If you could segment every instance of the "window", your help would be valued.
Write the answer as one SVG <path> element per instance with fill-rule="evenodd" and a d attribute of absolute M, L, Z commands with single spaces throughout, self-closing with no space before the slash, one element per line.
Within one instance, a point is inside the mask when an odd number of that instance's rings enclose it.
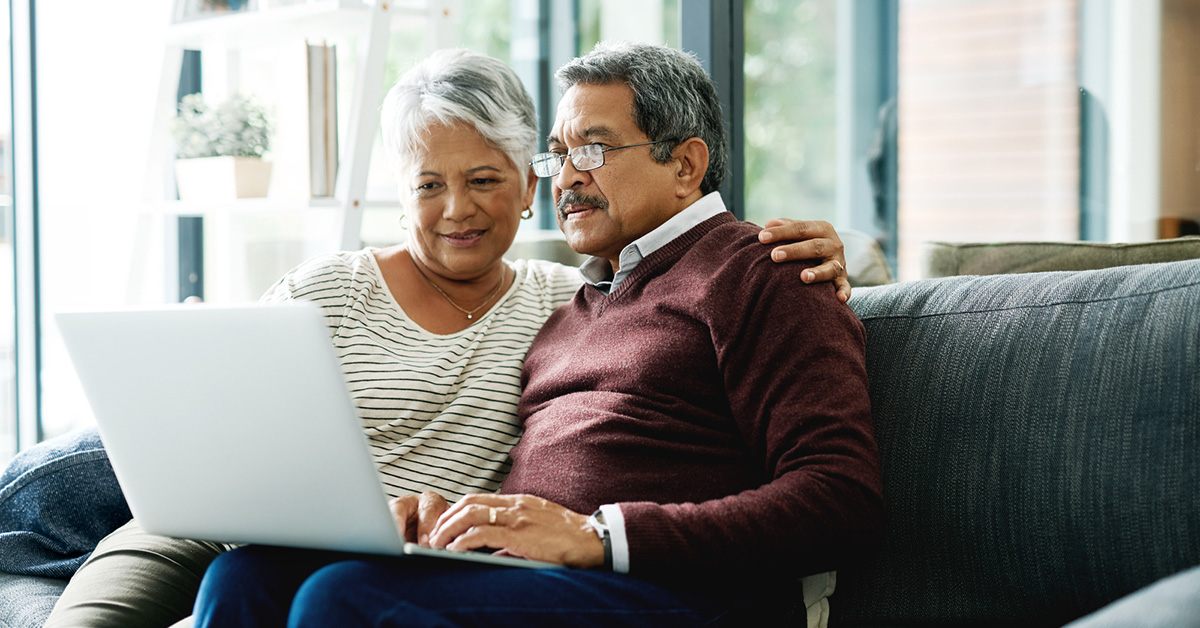
<path fill-rule="evenodd" d="M 0 46 L 0 461 L 7 460 L 17 449 L 16 376 L 16 358 L 15 291 L 14 280 L 15 274 L 13 180 L 12 85 L 10 45 Z M 0 1 L 0 34 L 7 43 L 12 44 L 9 1 Z"/>
<path fill-rule="evenodd" d="M 73 3 L 56 16 L 46 2 L 34 5 L 40 11 L 36 33 L 38 177 L 42 354 L 42 427 L 46 438 L 92 422 L 90 410 L 54 326 L 54 311 L 164 302 L 166 281 L 165 252 L 168 225 L 163 216 L 146 213 L 142 205 L 150 133 L 163 49 L 161 35 L 170 17 L 170 3 L 159 0 L 137 0 L 116 11 L 104 3 Z M 138 33 L 134 36 L 117 36 L 113 33 Z"/>
<path fill-rule="evenodd" d="M 601 40 L 616 39 L 679 47 L 680 43 L 679 0 L 580 0 L 577 19 L 578 47 L 576 54 L 586 54 Z"/>
<path fill-rule="evenodd" d="M 901 279 L 917 279 L 919 247 L 922 241 L 1079 240 L 1080 202 L 1080 125 L 1078 67 L 1078 9 L 1075 0 L 944 2 L 904 0 L 900 4 L 899 43 L 899 255 Z"/>
<path fill-rule="evenodd" d="M 745 3 L 745 94 L 746 112 L 744 122 L 746 220 L 760 224 L 774 217 L 793 216 L 836 222 L 837 150 L 837 94 L 836 90 L 837 56 L 837 0 L 804 0 L 800 2 L 773 1 Z"/>
<path fill-rule="evenodd" d="M 920 247 L 925 241 L 1097 240 L 1136 241 L 1156 237 L 1156 223 L 1186 229 L 1200 214 L 1196 163 L 1200 93 L 1195 47 L 1200 38 L 1195 1 L 1171 0 L 1162 4 L 1071 0 L 898 0 L 894 2 L 779 1 L 745 2 L 745 157 L 747 219 L 761 221 L 777 215 L 830 220 L 838 227 L 865 231 L 882 244 L 901 280 L 920 278 Z"/>
<path fill-rule="evenodd" d="M 930 240 L 1091 239 L 1131 240 L 1154 238 L 1159 219 L 1200 220 L 1200 13 L 1194 0 L 1143 3 L 1120 0 L 732 0 L 741 17 L 745 218 L 759 223 L 775 216 L 828 219 L 841 229 L 865 231 L 885 247 L 901 280 L 918 277 L 921 242 Z M 13 78 L 0 74 L 0 107 L 17 102 L 16 129 L 7 128 L 14 115 L 0 116 L 0 459 L 33 434 L 52 436 L 91 422 L 90 412 L 53 324 L 53 312 L 176 301 L 178 217 L 147 207 L 146 165 L 164 161 L 150 146 L 150 123 L 163 76 L 179 69 L 162 67 L 163 40 L 172 16 L 170 1 L 130 0 L 115 12 L 108 4 L 37 2 L 36 65 L 6 23 L 15 57 Z M 433 48 L 466 46 L 510 62 L 535 97 L 544 131 L 548 133 L 557 103 L 551 72 L 604 38 L 682 46 L 695 34 L 681 17 L 715 9 L 705 0 L 430 0 L 394 4 L 384 87 Z M 335 212 L 283 209 L 205 217 L 203 225 L 205 300 L 230 302 L 254 300 L 268 284 L 301 259 L 330 248 L 338 223 Z M 404 239 L 393 177 L 377 140 L 369 172 L 362 241 L 381 246 Z M 37 67 L 36 215 L 40 221 L 40 241 L 21 242 L 22 182 L 32 181 L 32 156 L 23 168 L 20 138 L 34 137 L 20 113 L 21 70 Z M 351 35 L 330 42 L 338 46 L 339 135 L 345 137 L 359 41 Z M 239 84 L 265 89 L 271 71 L 255 66 L 255 57 L 283 54 L 267 41 L 245 55 Z M 34 312 L 41 336 L 14 359 L 22 312 Z M 556 229 L 544 184 L 535 219 L 521 229 Z M 218 55 L 203 56 L 204 74 L 227 72 L 232 60 Z M 3 283 L 37 271 L 36 293 Z M 40 416 L 25 391 L 40 391 Z"/>
<path fill-rule="evenodd" d="M 398 76 L 422 58 L 428 49 L 462 46 L 503 60 L 517 70 L 538 107 L 545 137 L 549 132 L 558 96 L 552 75 L 557 66 L 578 54 L 586 53 L 601 39 L 612 38 L 679 45 L 679 0 L 581 0 L 577 3 L 541 2 L 534 0 L 473 0 L 429 18 L 421 17 L 395 21 L 385 83 L 389 88 Z M 363 239 L 367 244 L 387 245 L 402 241 L 406 236 L 398 224 L 400 215 L 394 174 L 388 171 L 380 135 L 376 141 L 371 161 L 368 210 L 364 214 Z M 548 185 L 541 184 L 534 208 L 535 218 L 521 223 L 522 234 L 539 229 L 558 231 L 550 207 Z M 570 40 L 570 50 L 555 50 L 555 43 L 544 39 Z M 628 20 L 629 15 L 638 15 L 637 20 Z"/>

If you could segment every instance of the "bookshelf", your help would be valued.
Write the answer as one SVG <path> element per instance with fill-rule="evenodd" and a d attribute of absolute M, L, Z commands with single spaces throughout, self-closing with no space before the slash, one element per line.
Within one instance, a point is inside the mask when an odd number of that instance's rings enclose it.
<path fill-rule="evenodd" d="M 427 16 L 438 1 L 330 0 L 301 0 L 281 7 L 268 0 L 259 0 L 245 10 L 202 17 L 172 24 L 167 31 L 155 110 L 143 201 L 146 212 L 171 216 L 226 216 L 247 212 L 314 210 L 339 212 L 339 232 L 333 245 L 343 249 L 360 248 L 360 233 L 372 146 L 377 129 L 391 21 L 402 14 Z M 175 201 L 174 152 L 169 130 L 175 112 L 184 50 L 200 50 L 205 68 L 204 92 L 218 100 L 238 90 L 240 57 L 244 51 L 295 46 L 298 54 L 303 55 L 303 43 L 355 36 L 357 44 L 349 110 L 341 113 L 348 119 L 339 143 L 340 158 L 330 196 L 308 197 L 305 190 L 293 190 L 284 196 L 210 203 Z"/>

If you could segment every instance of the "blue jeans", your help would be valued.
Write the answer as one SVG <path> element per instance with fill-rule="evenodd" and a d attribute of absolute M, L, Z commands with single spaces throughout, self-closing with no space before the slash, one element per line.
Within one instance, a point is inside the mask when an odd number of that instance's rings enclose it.
<path fill-rule="evenodd" d="M 202 582 L 195 615 L 195 628 L 369 626 L 375 628 L 389 627 L 620 626 L 702 626 L 716 620 L 728 620 L 733 596 L 670 588 L 612 572 L 585 570 L 543 570 L 499 568 L 437 559 L 372 557 L 267 547 L 244 547 L 222 555 L 211 565 Z M 746 625 L 747 617 L 741 616 L 734 625 Z"/>

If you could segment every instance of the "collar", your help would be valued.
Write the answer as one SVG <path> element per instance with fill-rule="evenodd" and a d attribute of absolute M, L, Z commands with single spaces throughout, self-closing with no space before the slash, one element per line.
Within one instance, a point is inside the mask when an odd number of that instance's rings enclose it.
<path fill-rule="evenodd" d="M 621 251 L 618 261 L 620 267 L 614 276 L 608 259 L 597 257 L 590 257 L 579 269 L 586 283 L 608 294 L 626 277 L 633 271 L 640 261 L 701 223 L 727 210 L 718 192 L 711 192 L 687 207 L 654 229 L 628 245 Z"/>

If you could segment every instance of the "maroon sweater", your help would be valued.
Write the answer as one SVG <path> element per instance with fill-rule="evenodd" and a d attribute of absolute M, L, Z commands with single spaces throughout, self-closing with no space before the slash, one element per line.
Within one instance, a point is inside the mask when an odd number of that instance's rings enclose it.
<path fill-rule="evenodd" d="M 512 454 L 513 468 L 501 491 L 536 494 L 580 513 L 591 513 L 603 504 L 619 503 L 626 522 L 632 575 L 655 576 L 721 569 L 800 575 L 833 568 L 877 546 L 883 529 L 879 460 L 871 424 L 865 368 L 863 327 L 849 308 L 837 300 L 831 283 L 808 285 L 800 281 L 801 265 L 777 265 L 769 260 L 770 248 L 757 242 L 758 228 L 723 212 L 646 257 L 609 296 L 587 285 L 550 317 L 527 353 L 519 413 L 526 431 Z"/>

